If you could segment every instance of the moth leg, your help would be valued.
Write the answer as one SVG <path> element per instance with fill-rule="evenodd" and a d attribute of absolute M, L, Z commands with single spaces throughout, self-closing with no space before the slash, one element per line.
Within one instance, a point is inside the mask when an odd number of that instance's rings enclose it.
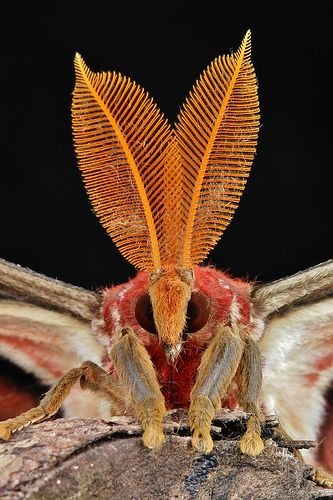
<path fill-rule="evenodd" d="M 240 442 L 240 448 L 243 453 L 254 456 L 259 454 L 264 448 L 264 444 L 261 435 L 261 427 L 260 423 L 262 419 L 262 415 L 258 405 L 258 401 L 262 382 L 262 376 L 261 355 L 257 344 L 248 335 L 244 340 L 244 349 L 237 373 L 237 377 L 239 388 L 239 402 L 244 409 L 251 414 L 247 422 L 247 429 Z"/>
<path fill-rule="evenodd" d="M 320 486 L 327 488 L 333 488 L 333 475 L 321 468 L 315 468 L 315 471 L 311 478 L 314 482 Z"/>
<path fill-rule="evenodd" d="M 324 469 L 320 467 L 314 467 L 314 473 L 310 477 L 310 479 L 320 486 L 327 488 L 333 488 L 333 475 Z M 286 432 L 284 428 L 280 425 L 275 429 L 275 433 L 276 432 L 288 440 L 292 440 L 292 436 Z M 295 458 L 301 462 L 305 464 L 307 463 L 301 453 L 298 449 L 293 449 L 292 452 Z"/>
<path fill-rule="evenodd" d="M 121 395 L 121 389 L 118 381 L 93 362 L 86 361 L 78 368 L 73 368 L 66 374 L 45 394 L 38 407 L 29 410 L 16 417 L 0 422 L 0 439 L 8 440 L 12 433 L 33 423 L 39 422 L 52 416 L 57 412 L 70 392 L 75 383 L 79 380 L 83 389 L 89 388 L 94 391 L 98 391 L 103 397 L 111 401 L 117 408 L 124 405 L 124 400 Z"/>
<path fill-rule="evenodd" d="M 211 341 L 203 355 L 198 369 L 196 381 L 191 393 L 191 401 L 189 411 L 189 423 L 192 434 L 192 446 L 202 452 L 208 452 L 212 450 L 213 446 L 213 442 L 210 434 L 211 422 L 236 372 L 243 352 L 244 344 L 239 335 L 239 329 L 235 326 L 230 327 L 223 325 L 219 325 Z"/>
<path fill-rule="evenodd" d="M 141 423 L 144 429 L 143 440 L 144 445 L 149 448 L 154 448 L 159 446 L 164 440 L 163 426 L 163 417 L 166 411 L 164 398 L 160 390 L 159 385 L 154 367 L 149 355 L 145 347 L 130 327 L 125 327 L 117 329 L 114 335 L 114 342 L 109 352 L 110 358 L 113 362 L 117 371 L 119 378 L 130 393 L 132 398 L 137 416 Z"/>

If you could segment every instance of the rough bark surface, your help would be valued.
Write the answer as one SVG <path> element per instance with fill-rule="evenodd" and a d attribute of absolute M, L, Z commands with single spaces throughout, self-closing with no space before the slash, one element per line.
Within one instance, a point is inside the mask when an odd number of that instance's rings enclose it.
<path fill-rule="evenodd" d="M 249 457 L 240 453 L 238 442 L 247 415 L 225 415 L 214 421 L 212 432 L 216 442 L 212 453 L 201 455 L 191 449 L 190 439 L 184 413 L 172 414 L 166 426 L 167 438 L 161 449 L 154 451 L 146 450 L 141 443 L 141 428 L 132 418 L 113 418 L 109 423 L 96 418 L 84 419 L 60 419 L 35 425 L 15 433 L 9 442 L 0 444 L 0 500 L 29 499 L 39 500 L 50 499 L 115 499 L 210 499 L 247 500 L 275 499 L 282 500 L 333 498 L 333 491 L 318 487 L 309 479 L 314 469 L 297 461 L 285 446 L 308 447 L 311 443 L 281 442 L 281 438 L 274 435 L 274 422 L 268 422 L 263 432 L 267 439 L 265 451 L 259 457 Z"/>

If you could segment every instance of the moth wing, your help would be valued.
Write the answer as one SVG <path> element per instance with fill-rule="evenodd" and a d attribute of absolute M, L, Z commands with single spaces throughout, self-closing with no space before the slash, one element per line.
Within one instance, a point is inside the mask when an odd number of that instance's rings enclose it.
<path fill-rule="evenodd" d="M 2 360 L 2 372 L 0 376 L 0 419 L 11 417 L 37 404 L 39 397 L 36 393 L 36 384 L 30 380 L 37 381 L 37 385 L 50 386 L 69 370 L 80 365 L 83 361 L 88 359 L 98 364 L 102 363 L 103 349 L 94 336 L 90 325 L 99 306 L 99 298 L 98 294 L 49 278 L 8 262 L 0 260 L 0 356 Z M 104 411 L 96 397 L 87 391 L 83 398 L 79 386 L 71 392 L 64 406 L 66 416 L 104 416 Z"/>
<path fill-rule="evenodd" d="M 329 261 L 290 277 L 262 287 L 254 291 L 254 306 L 266 323 L 264 334 L 260 342 L 264 365 L 263 373 L 264 377 L 263 390 L 264 401 L 267 411 L 276 413 L 283 428 L 291 436 L 298 439 L 318 440 L 320 444 L 314 451 L 305 453 L 307 460 L 320 465 L 333 472 L 333 409 L 332 392 L 333 370 L 333 261 Z"/>

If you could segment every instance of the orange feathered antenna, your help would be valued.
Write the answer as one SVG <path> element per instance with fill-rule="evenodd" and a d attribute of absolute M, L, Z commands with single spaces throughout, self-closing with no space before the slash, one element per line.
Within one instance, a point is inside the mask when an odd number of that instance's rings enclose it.
<path fill-rule="evenodd" d="M 255 152 L 259 127 L 259 108 L 256 77 L 250 58 L 251 46 L 251 34 L 248 30 L 238 51 L 233 54 L 215 59 L 196 83 L 180 114 L 178 123 L 175 131 L 182 158 L 183 178 L 183 200 L 185 205 L 186 223 L 184 231 L 181 264 L 187 267 L 200 263 L 214 246 L 230 222 L 237 207 L 248 177 Z"/>
<path fill-rule="evenodd" d="M 146 92 L 134 82 L 118 73 L 110 72 L 92 73 L 85 64 L 81 56 L 77 54 L 75 58 L 76 82 L 72 106 L 73 128 L 76 151 L 88 194 L 95 211 L 101 222 L 126 259 L 140 269 L 151 270 L 159 268 L 170 260 L 170 255 L 177 253 L 173 246 L 179 244 L 175 236 L 178 231 L 177 225 L 181 183 L 177 176 L 180 170 L 178 153 L 170 126 Z M 170 227 L 169 216 L 173 221 L 173 231 L 166 231 L 166 221 Z M 170 196 L 169 202 L 164 201 L 165 193 Z"/>
<path fill-rule="evenodd" d="M 259 110 L 256 79 L 250 59 L 251 40 L 249 30 L 236 54 L 217 58 L 206 70 L 195 85 L 180 115 L 174 132 L 146 92 L 134 82 L 117 73 L 92 73 L 78 54 L 75 59 L 76 79 L 72 109 L 74 138 L 80 166 L 88 193 L 96 214 L 126 259 L 140 269 L 152 270 L 171 265 L 178 265 L 190 268 L 201 262 L 216 243 L 231 220 L 245 185 L 254 156 L 259 126 Z"/>

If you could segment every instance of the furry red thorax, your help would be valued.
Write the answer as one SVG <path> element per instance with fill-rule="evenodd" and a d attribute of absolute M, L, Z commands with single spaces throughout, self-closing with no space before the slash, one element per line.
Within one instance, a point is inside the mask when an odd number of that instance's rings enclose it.
<path fill-rule="evenodd" d="M 250 313 L 250 297 L 251 285 L 245 281 L 231 278 L 226 274 L 211 267 L 194 267 L 194 292 L 200 291 L 208 298 L 210 309 L 210 313 L 207 323 L 198 331 L 189 335 L 184 342 L 182 351 L 174 363 L 170 363 L 165 354 L 156 334 L 149 333 L 140 326 L 135 315 L 135 307 L 138 300 L 142 295 L 148 293 L 149 272 L 139 272 L 137 276 L 125 284 L 106 289 L 104 293 L 102 312 L 103 322 L 97 330 L 98 339 L 107 347 L 112 343 L 113 332 L 119 327 L 130 326 L 142 341 L 151 357 L 156 370 L 161 389 L 168 409 L 189 406 L 191 392 L 202 353 L 209 341 L 217 325 L 222 322 L 233 323 L 245 326 L 250 333 L 255 325 Z M 115 371 L 111 363 L 107 360 L 104 367 L 111 372 Z"/>

